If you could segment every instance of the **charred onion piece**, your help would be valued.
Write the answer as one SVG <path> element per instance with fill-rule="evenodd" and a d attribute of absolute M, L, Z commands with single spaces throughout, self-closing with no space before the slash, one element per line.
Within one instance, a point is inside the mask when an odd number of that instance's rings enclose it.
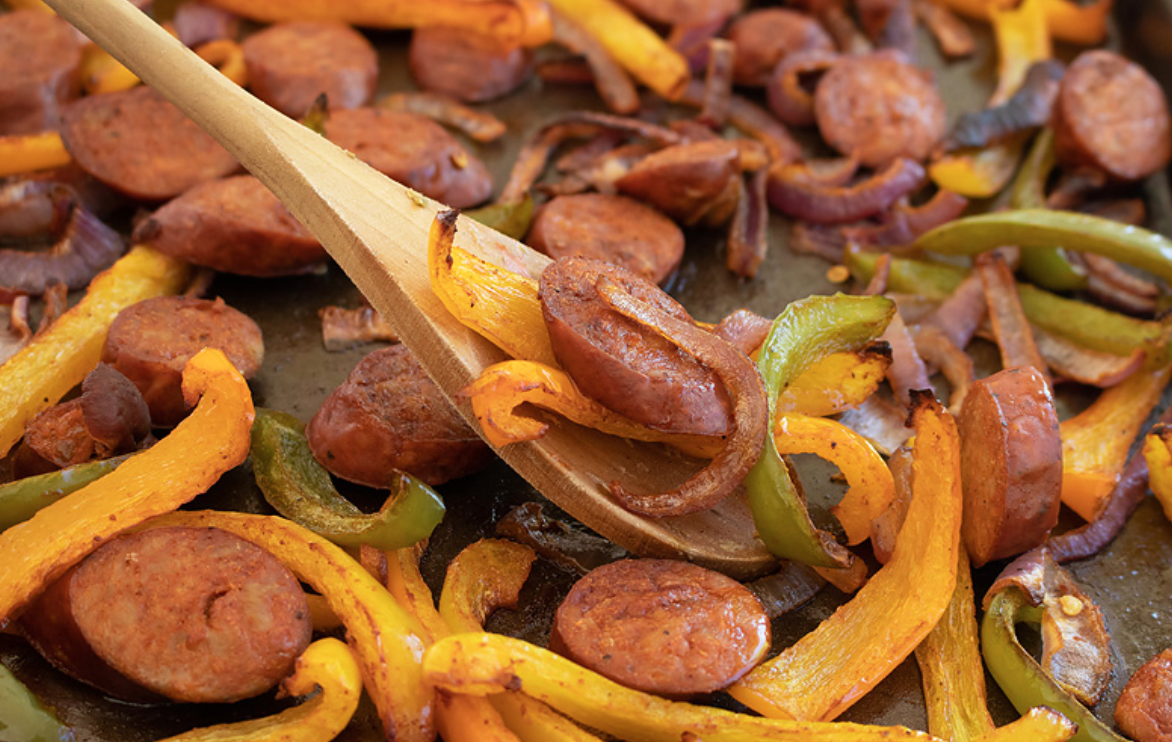
<path fill-rule="evenodd" d="M 73 213 L 61 239 L 45 252 L 29 252 L 10 249 L 0 249 L 0 287 L 19 293 L 40 294 L 52 283 L 59 282 L 73 289 L 84 288 L 101 271 L 109 267 L 125 252 L 126 246 L 121 236 L 79 205 Z"/>
<path fill-rule="evenodd" d="M 1049 121 L 1065 69 L 1061 62 L 1052 59 L 1032 64 L 1022 85 L 1004 104 L 973 113 L 961 115 L 944 145 L 946 151 L 964 148 L 982 148 L 1005 139 L 1013 134 L 1045 125 Z"/>
<path fill-rule="evenodd" d="M 809 180 L 808 169 L 801 165 L 782 166 L 771 168 L 768 189 L 769 202 L 782 213 L 809 221 L 825 223 L 846 222 L 878 214 L 892 205 L 899 198 L 919 187 L 925 176 L 924 168 L 912 159 L 900 158 L 868 180 L 851 187 L 830 187 L 813 184 Z"/>
<path fill-rule="evenodd" d="M 611 308 L 629 319 L 658 333 L 711 368 L 725 385 L 734 404 L 734 425 L 724 449 L 703 469 L 674 491 L 655 494 L 638 494 L 630 492 L 617 482 L 609 484 L 610 493 L 626 508 L 638 514 L 655 517 L 683 515 L 711 508 L 731 494 L 744 479 L 760 455 L 768 429 L 768 410 L 763 383 L 752 362 L 729 344 L 693 325 L 673 317 L 647 303 L 640 301 L 605 276 L 601 276 L 596 285 L 601 299 Z"/>
<path fill-rule="evenodd" d="M 458 130 L 478 142 L 496 141 L 508 131 L 504 123 L 488 112 L 474 109 L 445 94 L 434 92 L 393 93 L 378 102 L 379 107 L 421 115 Z"/>

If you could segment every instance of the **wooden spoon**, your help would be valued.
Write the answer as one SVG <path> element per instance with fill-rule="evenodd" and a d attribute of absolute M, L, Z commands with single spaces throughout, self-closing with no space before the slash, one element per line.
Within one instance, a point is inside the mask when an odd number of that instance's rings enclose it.
<path fill-rule="evenodd" d="M 49 5 L 187 114 L 265 183 L 315 236 L 368 299 L 395 328 L 429 374 L 451 399 L 487 366 L 506 358 L 500 350 L 455 320 L 430 290 L 426 261 L 427 234 L 440 205 L 383 176 L 317 134 L 265 105 L 220 74 L 125 0 L 48 0 Z M 648 556 L 684 558 L 743 579 L 770 570 L 777 563 L 756 537 L 752 517 L 743 497 L 730 498 L 713 510 L 683 517 L 651 519 L 628 513 L 611 499 L 604 484 L 617 479 L 636 492 L 668 491 L 684 480 L 696 464 L 667 456 L 661 448 L 609 436 L 559 421 L 541 441 L 506 446 L 497 453 L 545 496 L 586 525 L 633 552 Z M 549 259 L 471 219 L 461 218 L 456 244 L 497 264 L 506 250 L 537 275 Z M 474 429 L 478 427 L 466 402 L 457 406 Z"/>

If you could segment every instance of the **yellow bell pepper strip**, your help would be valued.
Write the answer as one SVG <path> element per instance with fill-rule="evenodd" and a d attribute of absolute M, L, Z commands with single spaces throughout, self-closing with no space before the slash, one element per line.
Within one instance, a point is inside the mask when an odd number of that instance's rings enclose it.
<path fill-rule="evenodd" d="M 1011 206 L 1016 209 L 1037 209 L 1046 207 L 1045 186 L 1055 164 L 1054 135 L 1052 128 L 1045 128 L 1037 136 L 1014 182 L 1011 197 Z M 1019 265 L 1022 271 L 1034 284 L 1053 291 L 1071 291 L 1085 288 L 1088 278 L 1086 268 L 1071 262 L 1062 247 L 1040 247 L 1022 252 Z"/>
<path fill-rule="evenodd" d="M 534 202 L 530 193 L 526 193 L 520 200 L 509 202 L 497 202 L 474 210 L 464 211 L 465 215 L 479 222 L 513 238 L 519 240 L 523 239 L 528 232 L 534 218 Z"/>
<path fill-rule="evenodd" d="M 758 367 L 764 380 L 772 420 L 780 394 L 817 361 L 832 353 L 858 349 L 875 340 L 883 333 L 895 311 L 894 303 L 882 296 L 854 297 L 839 294 L 833 297 L 813 296 L 791 303 L 775 321 L 759 352 Z M 771 436 L 766 436 L 765 449 L 745 481 L 750 505 L 759 536 L 774 555 L 819 567 L 846 568 L 852 557 L 848 551 L 834 541 L 830 535 L 817 529 L 810 520 L 805 505 Z"/>
<path fill-rule="evenodd" d="M 550 0 L 551 7 L 590 35 L 596 38 L 611 56 L 636 79 L 666 99 L 674 101 L 682 96 L 690 78 L 690 72 L 687 61 L 657 34 L 625 8 L 612 0 Z"/>
<path fill-rule="evenodd" d="M 859 351 L 836 353 L 827 356 L 800 374 L 796 380 L 782 392 L 777 401 L 777 410 L 821 417 L 837 414 L 862 402 L 873 393 L 884 379 L 892 358 L 890 346 L 879 341 L 866 346 Z"/>
<path fill-rule="evenodd" d="M 1042 0 L 1039 4 L 1045 19 L 1045 26 L 1055 39 L 1081 45 L 1092 46 L 1101 43 L 1105 37 L 1107 24 L 1114 0 L 1097 0 L 1085 5 L 1069 0 Z M 988 20 L 995 10 L 1012 7 L 1012 0 L 935 0 L 959 13 L 978 20 Z"/>
<path fill-rule="evenodd" d="M 94 44 L 89 44 L 83 49 L 81 66 L 79 71 L 82 87 L 87 95 L 93 95 L 123 91 L 141 84 L 141 80 L 102 48 Z"/>
<path fill-rule="evenodd" d="M 55 404 L 71 389 L 81 382 L 98 362 L 108 326 L 122 309 L 149 297 L 180 292 L 186 284 L 190 272 L 187 264 L 143 246 L 136 246 L 110 268 L 94 278 L 80 302 L 66 312 L 44 333 L 38 336 L 0 367 L 0 437 L 0 456 L 5 455 L 23 435 L 26 424 L 39 412 Z"/>
<path fill-rule="evenodd" d="M 1073 737 L 1074 742 L 1125 742 L 1123 738 L 1115 733 L 1056 683 L 1017 639 L 1015 627 L 1016 623 L 1040 621 L 1041 609 L 1033 607 L 1023 591 L 1015 586 L 1010 586 L 992 595 L 981 623 L 981 647 L 986 667 L 1014 706 L 1022 713 L 1031 708 L 1041 706 L 1055 710 L 1077 725 L 1078 731 Z"/>
<path fill-rule="evenodd" d="M 987 12 L 993 26 L 999 53 L 999 82 L 989 106 L 1001 105 L 1020 87 L 1031 64 L 1052 57 L 1052 51 L 1043 8 L 1043 0 L 1026 0 L 1017 9 L 1002 8 L 989 4 Z M 998 194 L 1012 178 L 1030 133 L 1023 132 L 983 149 L 964 149 L 945 156 L 929 165 L 929 176 L 940 188 L 953 191 L 969 197 L 986 198 Z"/>
<path fill-rule="evenodd" d="M 0 485 L 0 532 L 30 518 L 38 511 L 108 474 L 129 458 L 129 454 L 112 458 L 80 464 L 60 470 L 24 478 Z"/>
<path fill-rule="evenodd" d="M 396 473 L 388 483 L 392 494 L 378 513 L 367 515 L 338 493 L 328 472 L 313 457 L 303 431 L 304 426 L 297 418 L 278 411 L 259 409 L 251 433 L 251 454 L 255 479 L 267 502 L 283 516 L 337 544 L 354 547 L 366 544 L 382 550 L 391 550 L 406 547 L 429 537 L 443 517 L 445 510 L 442 500 L 428 485 L 403 472 Z"/>
<path fill-rule="evenodd" d="M 22 684 L 8 668 L 0 663 L 0 738 L 14 742 L 71 742 L 74 738 L 72 731 L 58 720 L 50 711 L 43 707 L 33 694 Z"/>
<path fill-rule="evenodd" d="M 1150 488 L 1160 503 L 1167 518 L 1172 521 L 1172 426 L 1157 423 L 1145 438 L 1144 446 L 1142 452 L 1148 466 Z"/>
<path fill-rule="evenodd" d="M 1051 333 L 1091 349 L 1121 356 L 1129 356 L 1147 343 L 1160 340 L 1166 330 L 1162 322 L 1138 319 L 1082 302 L 1061 297 L 1028 284 L 1018 283 L 1018 294 L 1027 318 L 1034 324 Z M 963 281 L 968 271 L 956 266 L 896 257 L 891 262 L 888 287 L 891 291 L 920 294 L 933 299 L 945 299 Z M 846 264 L 861 281 L 870 281 L 879 254 L 849 249 L 845 255 Z"/>
<path fill-rule="evenodd" d="M 150 526 L 214 527 L 230 532 L 272 552 L 303 582 L 322 595 L 346 627 L 348 642 L 359 662 L 366 691 L 375 704 L 389 742 L 430 742 L 435 739 L 433 690 L 422 682 L 420 662 L 426 643 L 426 633 L 416 618 L 403 608 L 377 580 L 341 548 L 306 529 L 281 517 L 214 511 L 179 511 L 154 519 Z"/>
<path fill-rule="evenodd" d="M 913 454 L 913 496 L 892 557 L 851 600 L 794 645 L 758 667 L 727 690 L 735 698 L 759 713 L 772 718 L 831 721 L 862 697 L 903 661 L 935 626 L 949 604 L 955 586 L 962 505 L 959 442 L 955 420 L 927 392 L 913 392 L 912 418 L 916 439 Z"/>
<path fill-rule="evenodd" d="M 221 73 L 241 87 L 248 85 L 248 73 L 243 50 L 241 45 L 232 39 L 217 39 L 201 45 L 194 50 L 201 59 L 218 68 Z"/>
<path fill-rule="evenodd" d="M 59 134 L 53 130 L 35 134 L 0 136 L 0 177 L 15 175 L 56 168 L 69 164 L 72 160 Z"/>
<path fill-rule="evenodd" d="M 339 22 L 357 26 L 377 28 L 409 28 L 445 26 L 494 36 L 504 44 L 534 47 L 543 45 L 551 39 L 552 33 L 548 12 L 533 0 L 435 0 L 425 3 L 408 0 L 348 0 L 341 2 L 330 0 L 213 0 L 212 4 L 249 19 L 265 22 L 296 21 Z"/>
<path fill-rule="evenodd" d="M 491 264 L 453 245 L 456 228 L 456 211 L 445 211 L 437 215 L 429 232 L 428 249 L 428 265 L 431 287 L 447 309 L 462 323 L 486 338 L 516 359 L 534 361 L 557 367 L 537 294 L 539 285 L 533 279 Z"/>
<path fill-rule="evenodd" d="M 494 634 L 460 634 L 443 639 L 427 651 L 424 658 L 425 680 L 448 692 L 482 695 L 518 689 L 583 724 L 619 738 L 644 742 L 679 742 L 683 739 L 701 739 L 705 742 L 884 742 L 931 742 L 932 736 L 902 727 L 884 727 L 845 723 L 799 722 L 767 718 L 669 700 L 623 687 L 550 651 L 518 639 Z"/>
<path fill-rule="evenodd" d="M 990 213 L 958 219 L 936 228 L 919 237 L 912 246 L 916 249 L 947 255 L 976 255 L 1007 244 L 1020 246 L 1023 251 L 1062 245 L 1068 249 L 1096 254 L 1143 269 L 1165 280 L 1172 280 L 1172 240 L 1143 228 L 1088 214 L 1047 209 L 1024 209 Z"/>
<path fill-rule="evenodd" d="M 882 458 L 865 438 L 835 420 L 785 412 L 778 414 L 773 431 L 775 449 L 782 455 L 812 453 L 838 467 L 846 478 L 850 487 L 840 503 L 830 510 L 843 526 L 849 545 L 857 545 L 869 538 L 871 521 L 880 515 L 891 503 L 894 497 L 894 484 L 891 473 Z"/>
<path fill-rule="evenodd" d="M 988 711 L 983 667 L 979 647 L 974 595 L 969 559 L 962 543 L 958 549 L 957 581 L 948 608 L 935 627 L 914 651 L 921 672 L 930 734 L 952 742 L 974 742 L 993 731 L 995 727 Z"/>
<path fill-rule="evenodd" d="M 168 738 L 160 742 L 328 742 L 338 736 L 346 727 L 358 706 L 362 690 L 360 670 L 349 647 L 335 638 L 323 638 L 311 644 L 297 660 L 292 674 L 280 683 L 281 692 L 293 696 L 302 696 L 321 690 L 316 695 L 296 706 L 270 717 L 203 728 Z"/>
<path fill-rule="evenodd" d="M 639 440 L 668 443 L 692 455 L 710 458 L 720 451 L 726 443 L 718 437 L 674 434 L 661 432 L 630 420 L 583 395 L 565 372 L 542 364 L 528 361 L 507 361 L 487 367 L 477 379 L 461 391 L 461 396 L 469 400 L 482 431 L 489 443 L 498 447 L 508 444 L 540 438 L 549 428 L 543 421 L 517 413 L 518 408 L 526 403 L 555 412 L 574 422 L 612 435 Z"/>
<path fill-rule="evenodd" d="M 1079 414 L 1060 423 L 1063 457 L 1062 502 L 1086 521 L 1093 521 L 1117 482 L 1126 462 L 1129 449 L 1149 414 L 1157 403 L 1172 374 L 1172 365 L 1150 371 L 1140 370 L 1115 386 L 1103 391 L 1089 407 Z"/>
<path fill-rule="evenodd" d="M 1076 724 L 1058 712 L 1046 707 L 1033 707 L 1018 719 L 999 728 L 993 729 L 976 739 L 981 742 L 1065 742 L 1073 738 L 1078 728 Z"/>
<path fill-rule="evenodd" d="M 159 443 L 123 463 L 115 471 L 42 510 L 27 521 L 0 533 L 0 564 L 6 565 L 0 576 L 0 627 L 52 580 L 96 548 L 108 538 L 151 517 L 171 511 L 207 490 L 226 471 L 243 462 L 249 449 L 248 431 L 253 419 L 253 404 L 246 382 L 220 350 L 206 348 L 191 359 L 184 368 L 182 383 L 185 400 L 196 406 L 193 412 Z"/>

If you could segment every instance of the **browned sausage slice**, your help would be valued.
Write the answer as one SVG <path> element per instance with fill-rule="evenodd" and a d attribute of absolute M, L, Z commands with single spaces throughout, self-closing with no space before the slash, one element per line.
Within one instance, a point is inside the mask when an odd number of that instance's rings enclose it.
<path fill-rule="evenodd" d="M 504 46 L 494 36 L 445 27 L 417 28 L 413 33 L 409 51 L 409 64 L 412 77 L 421 89 L 446 94 L 467 102 L 484 102 L 506 95 L 524 83 L 532 71 L 532 55 L 525 48 Z"/>
<path fill-rule="evenodd" d="M 131 380 L 144 395 L 154 426 L 169 427 L 178 423 L 188 412 L 181 391 L 182 370 L 189 359 L 205 347 L 220 348 L 246 379 L 254 376 L 263 362 L 264 348 L 261 331 L 253 319 L 219 301 L 166 296 L 142 301 L 121 311 L 110 326 L 102 351 L 102 359 Z"/>
<path fill-rule="evenodd" d="M 1115 708 L 1115 720 L 1121 730 L 1129 737 L 1137 742 L 1172 742 L 1172 649 L 1166 649 L 1138 669 L 1125 686 Z"/>
<path fill-rule="evenodd" d="M 487 199 L 493 190 L 491 177 L 483 163 L 465 149 L 439 125 L 421 116 L 403 112 L 367 108 L 333 111 L 325 127 L 327 137 L 336 144 L 350 151 L 376 169 L 402 184 L 455 208 L 471 207 Z"/>
<path fill-rule="evenodd" d="M 197 185 L 164 205 L 135 229 L 133 240 L 135 244 L 147 244 L 160 251 L 189 262 L 223 272 L 256 276 L 274 276 L 301 273 L 315 269 L 326 261 L 327 254 L 318 242 L 265 185 L 251 175 L 241 175 Z"/>
<path fill-rule="evenodd" d="M 1082 53 L 1070 66 L 1062 84 L 1054 114 L 1055 140 L 1058 157 L 1065 163 L 1100 168 L 1118 180 L 1133 180 L 1145 177 L 1166 167 L 1172 157 L 1172 132 L 1167 101 L 1159 84 L 1141 67 L 1112 52 L 1100 50 Z"/>
<path fill-rule="evenodd" d="M 527 239 L 528 244 L 555 259 L 579 255 L 619 265 L 647 280 L 658 284 L 664 281 L 678 266 L 684 251 L 684 235 L 677 225 L 659 212 L 632 199 L 616 195 L 588 193 L 556 197 L 544 206 L 534 221 Z"/>
<path fill-rule="evenodd" d="M 670 146 L 643 158 L 615 183 L 619 191 L 655 207 L 669 216 L 689 226 L 701 222 L 714 226 L 724 223 L 731 217 L 736 204 L 739 152 L 735 144 L 727 140 L 715 139 Z"/>
<path fill-rule="evenodd" d="M 1062 478 L 1062 452 L 1057 415 L 1049 388 L 1043 376 L 1031 365 L 1007 369 L 974 383 L 965 398 L 959 422 L 965 517 L 962 530 L 965 544 L 975 566 L 1018 554 L 1041 544 L 1058 519 Z"/>
<path fill-rule="evenodd" d="M 640 300 L 684 321 L 694 321 L 680 304 L 649 282 L 620 267 L 587 258 L 573 257 L 555 261 L 542 272 L 538 292 L 555 357 L 585 395 L 636 421 L 663 431 L 704 435 L 725 435 L 732 426 L 731 405 L 726 389 L 713 372 L 665 338 L 610 309 L 600 299 L 596 285 L 603 275 Z"/>
<path fill-rule="evenodd" d="M 315 457 L 327 470 L 344 479 L 376 488 L 387 488 L 394 469 L 404 470 L 430 484 L 438 484 L 467 475 L 485 466 L 492 457 L 491 451 L 468 426 L 403 345 L 397 345 L 373 351 L 359 363 L 344 383 L 328 397 L 306 427 L 308 442 Z"/>
<path fill-rule="evenodd" d="M 714 22 L 731 17 L 740 11 L 743 5 L 743 0 L 622 0 L 622 4 L 628 7 L 641 16 L 655 23 L 666 25 L 694 26 Z"/>
<path fill-rule="evenodd" d="M 27 8 L 0 15 L 0 70 L 4 71 L 0 81 L 0 135 L 28 134 L 58 128 L 61 105 L 77 97 L 80 89 L 79 72 L 82 45 L 77 33 L 65 21 L 54 15 Z"/>
<path fill-rule="evenodd" d="M 777 63 L 789 54 L 810 51 L 832 53 L 836 50 L 833 40 L 817 21 L 811 17 L 793 10 L 781 8 L 765 8 L 746 13 L 733 22 L 726 35 L 735 45 L 734 80 L 738 85 L 766 86 Z"/>
<path fill-rule="evenodd" d="M 678 698 L 717 691 L 736 681 L 763 659 L 770 644 L 770 622 L 760 602 L 746 587 L 723 575 L 682 561 L 644 559 L 619 561 L 595 569 L 576 583 L 556 612 L 550 646 L 575 661 L 623 685 L 646 692 Z"/>
<path fill-rule="evenodd" d="M 272 554 L 230 533 L 210 528 L 156 528 L 110 540 L 58 581 L 24 613 L 21 625 L 39 651 L 69 674 L 117 696 L 138 702 L 165 699 L 198 703 L 231 702 L 264 693 L 286 675 L 309 642 L 312 630 L 306 597 L 294 575 Z"/>
<path fill-rule="evenodd" d="M 900 157 L 924 161 L 945 133 L 945 108 L 931 73 L 907 62 L 896 52 L 887 51 L 857 56 L 841 57 L 819 81 L 814 95 L 815 115 L 820 132 L 831 147 L 843 154 L 856 156 L 863 165 L 879 168 Z"/>
<path fill-rule="evenodd" d="M 180 111 L 151 88 L 143 86 L 131 90 L 88 97 L 69 104 L 64 111 L 61 133 L 72 156 L 81 167 L 99 180 L 134 198 L 150 201 L 158 201 L 173 197 L 199 183 L 225 176 L 239 168 L 233 157 Z"/>
<path fill-rule="evenodd" d="M 296 118 L 304 116 L 319 95 L 326 93 L 331 110 L 353 108 L 365 105 L 373 98 L 377 84 L 378 60 L 374 47 L 363 35 L 347 25 L 318 22 L 290 22 L 276 24 L 247 38 L 242 45 L 251 90 L 259 98 L 286 115 Z"/>

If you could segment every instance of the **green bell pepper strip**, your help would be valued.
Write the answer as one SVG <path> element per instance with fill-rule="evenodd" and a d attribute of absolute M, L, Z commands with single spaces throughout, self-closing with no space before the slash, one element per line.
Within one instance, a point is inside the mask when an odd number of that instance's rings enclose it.
<path fill-rule="evenodd" d="M 995 594 L 983 618 L 981 628 L 981 647 L 986 667 L 1019 713 L 1026 714 L 1032 707 L 1045 706 L 1060 712 L 1078 725 L 1078 731 L 1071 742 L 1126 742 L 1067 692 L 1061 689 L 1017 639 L 1015 625 L 1023 622 L 1040 623 L 1042 609 L 1033 607 L 1019 588 L 1010 586 Z"/>
<path fill-rule="evenodd" d="M 1161 342 L 1165 329 L 1161 322 L 1137 319 L 1082 302 L 1061 297 L 1028 284 L 1018 283 L 1018 291 L 1024 312 L 1030 321 L 1045 330 L 1090 349 L 1125 356 L 1147 343 Z M 891 291 L 919 294 L 934 299 L 946 299 L 967 275 L 968 270 L 961 267 L 905 258 L 892 258 L 888 286 Z M 861 282 L 868 282 L 873 274 L 879 255 L 858 250 L 847 250 L 844 262 Z"/>
<path fill-rule="evenodd" d="M 54 715 L 44 708 L 36 698 L 15 676 L 9 669 L 0 663 L 0 738 L 8 742 L 72 742 L 74 736 L 71 730 L 60 722 Z"/>
<path fill-rule="evenodd" d="M 368 545 L 387 551 L 408 547 L 429 536 L 442 519 L 445 509 L 441 498 L 427 485 L 405 473 L 398 473 L 390 483 L 393 494 L 377 514 L 365 514 L 338 493 L 328 473 L 312 456 L 299 419 L 285 413 L 258 408 L 251 434 L 251 453 L 255 479 L 265 498 L 281 515 L 337 544 L 350 547 Z"/>
<path fill-rule="evenodd" d="M 80 464 L 61 470 L 19 479 L 0 486 L 0 532 L 5 530 L 32 517 L 39 510 L 82 488 L 114 470 L 132 454 L 128 454 L 108 459 Z"/>
<path fill-rule="evenodd" d="M 1041 209 L 1046 207 L 1045 185 L 1055 163 L 1053 130 L 1046 128 L 1039 133 L 1014 182 L 1011 195 L 1011 205 L 1016 209 Z M 1021 251 L 1020 267 L 1024 274 L 1041 287 L 1056 291 L 1068 291 L 1082 289 L 1087 285 L 1088 277 L 1085 269 L 1072 263 L 1061 247 L 1040 247 Z"/>
<path fill-rule="evenodd" d="M 758 367 L 763 378 L 769 403 L 771 432 L 778 396 L 806 369 L 825 356 L 838 352 L 856 350 L 882 335 L 895 313 L 895 303 L 882 296 L 857 297 L 838 294 L 834 296 L 813 296 L 791 303 L 774 322 L 759 352 Z M 758 534 L 770 552 L 779 557 L 821 567 L 842 568 L 849 563 L 849 552 L 828 534 L 817 529 L 810 519 L 804 499 L 790 475 L 786 462 L 777 451 L 770 432 L 761 456 L 745 480 L 749 502 Z"/>
<path fill-rule="evenodd" d="M 517 240 L 523 239 L 531 226 L 534 214 L 534 203 L 531 195 L 527 193 L 521 200 L 509 202 L 498 202 L 476 209 L 463 212 L 465 216 L 470 217 L 483 224 Z"/>
<path fill-rule="evenodd" d="M 1094 253 L 1140 268 L 1164 280 L 1172 280 L 1172 241 L 1161 235 L 1144 229 L 1088 214 L 1044 209 L 1025 209 L 1013 211 L 995 212 L 958 219 L 936 228 L 919 237 L 913 244 L 912 248 L 945 255 L 975 255 L 1003 245 L 1016 245 L 1022 247 L 1022 252 L 1061 245 L 1070 250 Z"/>

